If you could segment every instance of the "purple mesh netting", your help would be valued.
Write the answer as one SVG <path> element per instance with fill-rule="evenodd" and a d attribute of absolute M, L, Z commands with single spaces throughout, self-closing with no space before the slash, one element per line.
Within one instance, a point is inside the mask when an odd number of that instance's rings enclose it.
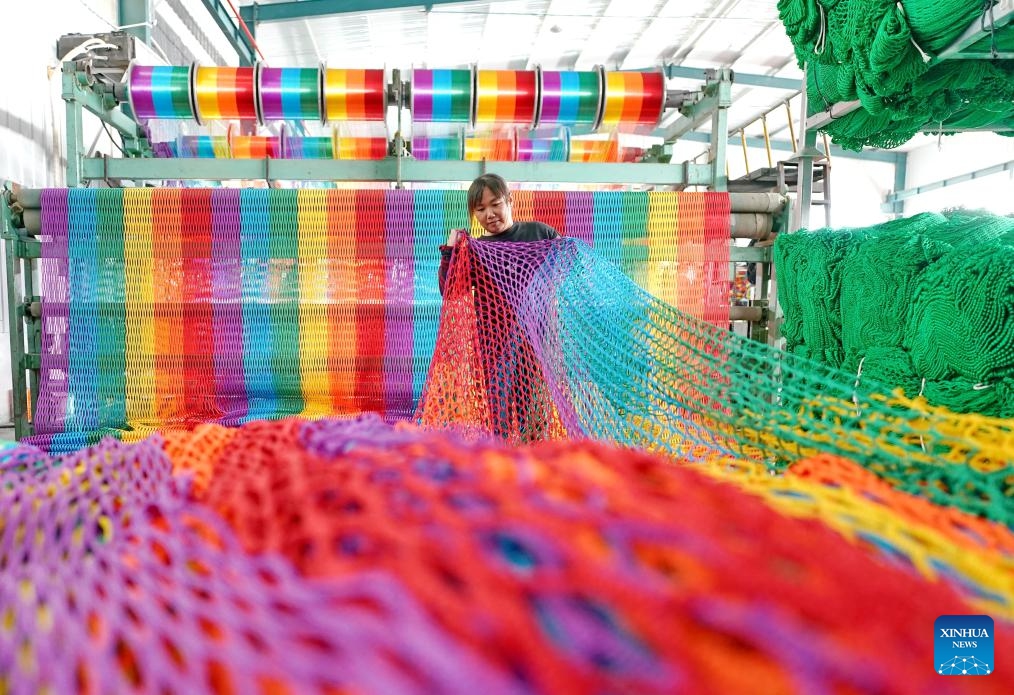
<path fill-rule="evenodd" d="M 0 496 L 4 511 L 0 532 L 0 689 L 15 695 L 37 693 L 47 688 L 56 693 L 140 691 L 174 693 L 218 692 L 256 693 L 284 683 L 293 692 L 352 686 L 355 691 L 383 693 L 433 693 L 514 692 L 511 685 L 439 629 L 397 579 L 384 572 L 365 572 L 330 582 L 300 579 L 286 560 L 270 554 L 252 557 L 245 554 L 224 522 L 187 497 L 187 479 L 174 478 L 158 437 L 133 445 L 108 440 L 57 461 L 28 446 L 0 454 Z"/>

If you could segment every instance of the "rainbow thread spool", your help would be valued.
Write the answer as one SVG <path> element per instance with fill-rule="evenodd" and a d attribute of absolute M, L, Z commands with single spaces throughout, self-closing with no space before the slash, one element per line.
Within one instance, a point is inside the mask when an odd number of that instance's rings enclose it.
<path fill-rule="evenodd" d="M 471 123 L 474 98 L 473 70 L 437 70 L 415 69 L 412 74 L 411 85 L 411 108 L 413 120 L 419 122 L 444 122 Z"/>
<path fill-rule="evenodd" d="M 381 121 L 386 118 L 387 104 L 387 93 L 383 69 L 366 70 L 362 69 L 329 69 L 324 70 L 323 84 L 324 122 L 339 121 Z"/>
<path fill-rule="evenodd" d="M 493 137 L 466 137 L 464 144 L 464 160 L 469 161 L 479 161 L 483 160 L 494 161 L 515 161 L 517 154 L 517 139 L 513 136 L 497 136 Z"/>
<path fill-rule="evenodd" d="M 256 67 L 209 67 L 197 66 L 194 75 L 194 93 L 197 121 L 201 123 L 211 120 L 227 120 L 231 119 L 250 120 L 259 120 L 256 92 Z"/>
<path fill-rule="evenodd" d="M 602 106 L 603 82 L 603 74 L 601 70 L 584 72 L 564 72 L 542 71 L 540 78 L 540 124 L 580 125 L 595 128 L 599 122 Z"/>
<path fill-rule="evenodd" d="M 518 134 L 516 160 L 539 162 L 545 161 L 562 162 L 568 161 L 570 157 L 570 144 L 569 131 L 563 129 L 561 136 L 557 138 L 530 138 Z"/>
<path fill-rule="evenodd" d="M 162 119 L 195 119 L 195 111 L 192 88 L 192 76 L 193 66 L 145 66 L 132 64 L 129 71 L 128 84 L 128 101 L 136 118 L 140 120 L 155 118 Z"/>
<path fill-rule="evenodd" d="M 232 157 L 238 159 L 281 158 L 281 144 L 279 136 L 233 136 L 231 140 L 231 147 Z"/>
<path fill-rule="evenodd" d="M 665 79 L 661 71 L 655 72 L 606 72 L 604 82 L 606 90 L 600 127 L 633 126 L 655 127 L 663 114 L 666 96 Z"/>
<path fill-rule="evenodd" d="M 290 137 L 285 137 L 284 157 L 288 159 L 334 159 L 334 141 L 331 136 L 315 137 Z"/>
<path fill-rule="evenodd" d="M 316 68 L 270 68 L 261 66 L 259 74 L 259 87 L 260 113 L 263 121 L 284 120 L 319 120 L 321 116 L 321 71 Z"/>
<path fill-rule="evenodd" d="M 211 158 L 222 159 L 229 158 L 231 154 L 230 140 L 229 136 L 196 135 L 198 136 L 179 136 L 177 148 L 178 156 L 182 158 Z"/>
<path fill-rule="evenodd" d="M 536 71 L 487 70 L 476 70 L 475 106 L 475 124 L 497 123 L 504 124 L 516 124 L 533 127 L 536 121 L 538 100 L 538 80 Z"/>
<path fill-rule="evenodd" d="M 462 137 L 436 137 L 414 136 L 411 141 L 412 154 L 415 159 L 426 161 L 461 161 L 464 156 L 464 143 Z"/>
<path fill-rule="evenodd" d="M 607 140 L 582 140 L 572 139 L 570 143 L 570 153 L 569 162 L 618 162 L 620 157 L 620 150 L 616 138 L 611 138 Z"/>
<path fill-rule="evenodd" d="M 338 159 L 351 160 L 371 160 L 382 159 L 387 156 L 387 139 L 383 137 L 336 137 L 337 145 L 335 149 Z"/>

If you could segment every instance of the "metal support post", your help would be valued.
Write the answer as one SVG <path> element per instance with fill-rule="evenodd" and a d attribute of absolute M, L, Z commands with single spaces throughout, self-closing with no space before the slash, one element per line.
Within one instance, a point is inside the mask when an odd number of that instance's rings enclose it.
<path fill-rule="evenodd" d="M 28 265 L 30 274 L 30 262 L 26 264 L 18 255 L 18 245 L 20 236 L 14 226 L 14 217 L 12 209 L 12 192 L 9 186 L 0 191 L 0 231 L 3 237 L 6 272 L 6 292 L 11 364 L 12 390 L 12 411 L 11 416 L 15 431 L 15 437 L 19 440 L 31 433 L 31 426 L 28 415 L 28 388 L 26 376 L 26 342 L 25 317 L 22 310 L 23 304 L 18 288 L 18 278 L 22 274 L 24 265 Z M 34 390 L 33 397 L 38 393 Z"/>
<path fill-rule="evenodd" d="M 727 155 L 728 141 L 728 110 L 732 103 L 732 90 L 733 74 L 730 69 L 706 70 L 707 83 L 705 87 L 705 93 L 714 99 L 711 129 L 711 148 L 710 152 L 711 180 L 710 189 L 716 191 L 726 191 L 728 187 Z"/>
<path fill-rule="evenodd" d="M 62 87 L 62 96 L 66 104 L 66 186 L 71 187 L 77 187 L 81 185 L 82 173 L 82 163 L 84 152 L 84 145 L 82 123 L 82 107 L 77 98 L 78 93 L 76 80 L 77 76 L 75 65 L 69 62 L 63 64 Z"/>
<path fill-rule="evenodd" d="M 119 26 L 146 44 L 150 45 L 151 41 L 152 0 L 119 0 Z"/>
<path fill-rule="evenodd" d="M 807 122 L 808 99 L 805 90 L 801 96 L 801 113 L 800 120 L 801 126 L 798 151 L 794 158 L 798 162 L 797 177 L 797 193 L 789 230 L 791 232 L 808 227 L 813 190 L 813 163 L 816 158 L 824 156 L 816 149 L 816 143 L 818 131 Z"/>

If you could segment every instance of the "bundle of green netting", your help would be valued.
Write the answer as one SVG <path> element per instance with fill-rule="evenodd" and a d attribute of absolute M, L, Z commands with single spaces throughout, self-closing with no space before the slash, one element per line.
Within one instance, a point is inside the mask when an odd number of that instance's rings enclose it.
<path fill-rule="evenodd" d="M 934 132 L 975 129 L 992 130 L 1006 134 L 1014 132 L 1014 61 L 995 58 L 942 61 L 936 57 L 973 25 L 982 27 L 984 38 L 971 47 L 993 57 L 1014 43 L 1014 24 L 994 29 L 992 8 L 997 0 L 781 0 L 776 5 L 801 67 L 807 67 L 807 94 L 809 115 L 828 110 L 835 102 L 861 101 L 862 108 L 835 119 L 823 129 L 839 146 L 857 150 L 865 146 L 891 148 L 904 143 L 919 131 Z"/>
<path fill-rule="evenodd" d="M 960 210 L 946 214 L 926 213 L 864 229 L 823 229 L 779 236 L 774 246 L 779 298 L 785 317 L 782 331 L 789 351 L 856 374 L 858 380 L 874 380 L 903 391 L 909 397 L 924 395 L 930 403 L 961 413 L 973 412 L 995 417 L 1014 418 L 1014 218 Z"/>

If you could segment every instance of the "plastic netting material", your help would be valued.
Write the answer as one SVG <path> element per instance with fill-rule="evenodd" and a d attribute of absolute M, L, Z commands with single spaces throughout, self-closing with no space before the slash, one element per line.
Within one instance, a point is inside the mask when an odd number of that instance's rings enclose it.
<path fill-rule="evenodd" d="M 860 230 L 820 230 L 780 236 L 774 248 L 780 300 L 785 316 L 782 332 L 789 350 L 896 389 L 910 397 L 924 395 L 929 402 L 957 412 L 976 412 L 1000 418 L 1014 417 L 1014 218 L 958 211 L 950 215 L 925 214 Z"/>
<path fill-rule="evenodd" d="M 108 434 L 137 439 L 158 428 L 189 427 L 208 420 L 233 425 L 258 418 L 377 411 L 393 419 L 410 417 L 415 410 L 435 343 L 441 302 L 437 287 L 438 250 L 449 229 L 467 226 L 465 191 L 121 189 L 60 189 L 43 193 L 42 324 L 42 370 L 34 442 L 57 451 L 75 449 Z M 720 320 L 728 315 L 728 198 L 727 194 L 515 191 L 515 214 L 518 219 L 541 219 L 571 237 L 585 240 L 653 293 L 695 315 Z M 677 283 L 678 276 L 710 279 L 714 292 L 699 283 Z"/>
<path fill-rule="evenodd" d="M 864 146 L 895 147 L 907 141 L 918 131 L 957 129 L 984 129 L 1009 132 L 1014 126 L 1014 61 L 996 59 L 936 61 L 935 57 L 975 23 L 985 28 L 984 53 L 1008 43 L 1014 35 L 1014 26 L 989 33 L 990 15 L 986 8 L 995 3 L 966 0 L 851 0 L 778 0 L 779 15 L 794 46 L 798 64 L 807 66 L 807 95 L 810 115 L 829 109 L 832 103 L 859 100 L 863 108 L 835 119 L 824 128 L 836 144 L 856 151 Z"/>
<path fill-rule="evenodd" d="M 462 241 L 448 277 L 441 331 L 417 416 L 418 422 L 435 427 L 454 425 L 497 434 L 514 444 L 544 438 L 589 436 L 653 450 L 667 450 L 692 459 L 707 459 L 719 453 L 779 464 L 822 452 L 853 458 L 902 489 L 1009 524 L 1014 520 L 1014 479 L 1010 476 L 1014 434 L 1009 420 L 954 414 L 918 401 L 890 395 L 892 387 L 867 377 L 856 384 L 855 375 L 751 341 L 690 317 L 638 289 L 617 269 L 577 240 L 530 243 L 521 248 Z M 807 281 L 822 282 L 813 270 L 799 269 Z"/>
<path fill-rule="evenodd" d="M 303 208 L 258 191 L 190 191 L 200 200 L 212 200 L 211 248 L 181 241 L 183 210 L 179 191 L 78 191 L 65 192 L 47 191 L 44 323 L 43 387 L 39 421 L 57 430 L 36 440 L 59 451 L 97 437 L 96 418 L 135 428 L 117 435 L 137 439 L 155 427 L 192 426 L 202 419 L 223 421 L 284 414 L 283 402 L 299 415 L 321 415 L 327 406 L 392 414 L 383 384 L 401 374 L 401 396 L 426 385 L 414 418 L 433 427 L 453 424 L 499 435 L 512 442 L 558 437 L 594 437 L 697 459 L 723 454 L 780 465 L 821 452 L 849 457 L 909 492 L 1009 524 L 1014 516 L 1014 482 L 1009 474 L 1014 437 L 1010 421 L 958 415 L 890 395 L 893 385 L 848 373 L 738 337 L 646 293 L 628 277 L 650 253 L 652 226 L 626 209 L 650 210 L 659 197 L 588 197 L 602 228 L 621 232 L 595 236 L 596 249 L 589 249 L 580 226 L 567 228 L 576 238 L 522 245 L 462 242 L 451 271 L 432 362 L 413 336 L 411 382 L 402 342 L 387 340 L 396 330 L 365 330 L 400 316 L 401 303 L 387 304 L 387 286 L 406 287 L 406 266 L 380 259 L 378 208 L 363 208 L 355 245 L 339 245 L 327 257 L 354 259 L 330 268 L 323 284 L 318 263 L 303 261 L 303 251 L 340 239 L 351 212 L 340 204 L 332 210 L 343 223 L 311 224 Z M 726 261 L 708 260 L 708 243 L 691 246 L 702 260 L 688 265 L 701 281 L 688 301 L 693 307 L 726 306 Z M 727 197 L 693 194 L 681 200 L 725 250 Z M 239 242 L 216 242 L 243 203 L 249 193 Z M 676 256 L 654 267 L 655 284 L 689 271 Z M 362 192 L 299 191 L 311 200 L 356 201 Z M 330 309 L 328 292 L 357 292 L 334 310 L 337 323 L 313 322 Z M 125 234 L 117 225 L 123 200 L 137 208 Z M 70 221 L 101 233 L 70 235 L 58 223 Z M 187 234 L 206 239 L 208 226 L 195 225 L 188 216 Z M 320 303 L 296 304 L 296 287 L 318 298 Z M 155 228 L 144 217 L 157 209 L 165 219 Z M 524 200 L 517 202 L 517 216 L 532 217 Z M 410 277 L 435 285 L 435 272 Z M 107 223 L 97 225 L 97 208 L 109 211 Z M 311 348 L 286 353 L 306 337 Z M 278 208 L 278 225 L 262 214 Z M 126 249 L 123 263 L 109 247 Z M 247 245 L 260 248 L 245 262 Z M 452 200 L 442 195 L 417 203 Z M 219 272 L 233 278 L 215 283 Z"/>
<path fill-rule="evenodd" d="M 887 560 L 904 559 L 905 545 L 893 551 L 860 534 L 852 542 L 820 523 L 783 516 L 762 499 L 663 458 L 592 442 L 543 443 L 523 450 L 363 417 L 354 420 L 257 422 L 230 431 L 214 424 L 169 434 L 163 452 L 157 437 L 135 445 L 108 440 L 58 460 L 27 446 L 0 453 L 0 499 L 8 512 L 0 522 L 0 685 L 15 693 L 91 691 L 459 693 L 463 692 L 744 692 L 762 683 L 768 692 L 946 692 L 962 684 L 936 678 L 926 646 L 936 616 L 981 611 L 958 596 L 972 594 L 941 570 L 937 582 L 925 580 L 926 568 Z M 993 545 L 965 543 L 965 552 L 984 561 L 1011 547 L 1010 533 L 973 524 Z M 998 668 L 984 685 L 1000 693 L 1014 688 L 1010 671 Z M 904 526 L 901 498 L 882 495 L 882 510 Z M 817 498 L 842 492 L 797 479 L 796 487 Z M 997 618 L 997 645 L 1013 639 L 1008 622 Z"/>

